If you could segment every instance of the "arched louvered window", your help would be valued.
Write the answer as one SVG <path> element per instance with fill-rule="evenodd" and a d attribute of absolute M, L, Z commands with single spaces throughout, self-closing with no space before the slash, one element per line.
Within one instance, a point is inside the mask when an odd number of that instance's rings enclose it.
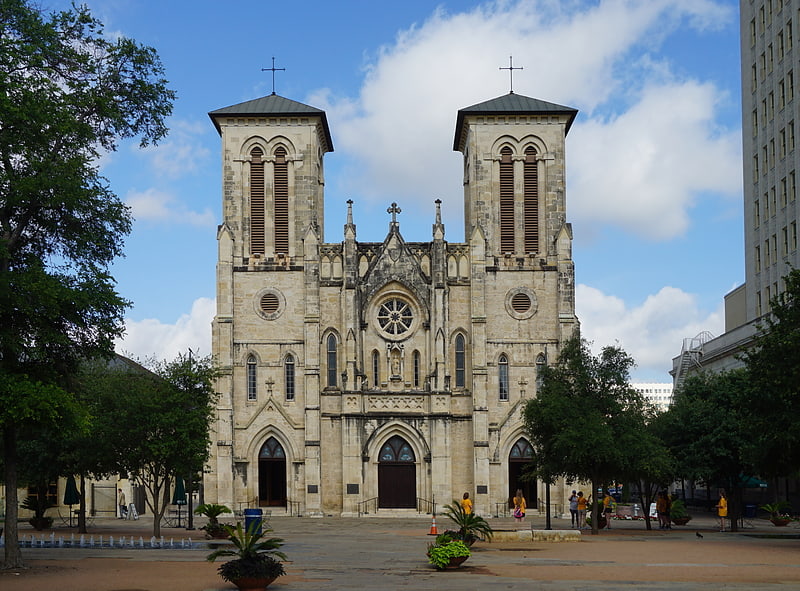
<path fill-rule="evenodd" d="M 416 388 L 420 387 L 421 377 L 421 364 L 420 355 L 419 351 L 415 350 L 413 354 L 413 386 Z"/>
<path fill-rule="evenodd" d="M 330 334 L 327 339 L 327 386 L 334 387 L 337 385 L 337 340 L 334 334 Z"/>
<path fill-rule="evenodd" d="M 539 208 L 538 185 L 538 167 L 536 150 L 532 147 L 528 147 L 525 151 L 524 172 L 524 243 L 525 253 L 535 253 L 539 252 Z"/>
<path fill-rule="evenodd" d="M 506 401 L 509 399 L 509 376 L 508 359 L 505 355 L 501 355 L 498 362 L 499 393 L 499 400 Z"/>
<path fill-rule="evenodd" d="M 500 163 L 500 248 L 502 252 L 515 252 L 514 216 L 514 175 L 512 155 L 512 150 L 506 146 L 499 151 L 501 156 Z"/>
<path fill-rule="evenodd" d="M 455 385 L 457 388 L 461 388 L 465 387 L 465 364 L 466 360 L 465 341 L 463 335 L 456 335 L 455 344 Z"/>
<path fill-rule="evenodd" d="M 261 148 L 255 146 L 250 153 L 250 238 L 251 244 L 250 249 L 252 254 L 265 254 L 265 193 L 263 152 Z"/>
<path fill-rule="evenodd" d="M 257 362 L 255 356 L 251 355 L 247 357 L 246 366 L 247 394 L 247 400 L 253 401 L 257 399 Z"/>
<path fill-rule="evenodd" d="M 284 364 L 284 370 L 285 392 L 286 400 L 290 401 L 295 399 L 295 361 L 293 355 L 287 355 Z"/>
<path fill-rule="evenodd" d="M 286 156 L 286 150 L 282 147 L 278 147 L 274 153 L 275 158 L 274 165 L 274 228 L 275 252 L 278 253 L 288 254 L 289 248 L 289 217 L 288 162 Z"/>
<path fill-rule="evenodd" d="M 378 387 L 380 383 L 380 356 L 378 351 L 372 351 L 372 383 L 373 387 Z"/>

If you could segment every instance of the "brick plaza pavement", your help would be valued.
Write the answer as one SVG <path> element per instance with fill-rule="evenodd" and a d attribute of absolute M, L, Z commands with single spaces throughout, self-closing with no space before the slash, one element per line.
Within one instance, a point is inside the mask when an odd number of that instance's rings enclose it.
<path fill-rule="evenodd" d="M 717 532 L 711 516 L 697 516 L 688 526 L 670 531 L 645 531 L 643 522 L 614 522 L 614 528 L 594 537 L 585 532 L 580 542 L 554 543 L 535 542 L 477 543 L 469 560 L 460 569 L 438 572 L 428 565 L 425 555 L 431 523 L 430 515 L 411 518 L 323 518 L 273 517 L 273 535 L 284 538 L 288 572 L 268 588 L 277 591 L 303 591 L 324 589 L 434 591 L 444 588 L 487 591 L 515 589 L 568 590 L 607 590 L 681 591 L 697 589 L 764 590 L 800 589 L 800 529 L 777 528 L 762 519 L 740 534 Z M 27 591 L 34 589 L 61 591 L 211 591 L 236 589 L 216 575 L 216 564 L 204 561 L 208 549 L 184 550 L 61 549 L 34 548 L 22 550 L 30 570 L 0 574 L 1 591 Z M 146 515 L 138 521 L 98 520 L 90 531 L 96 535 L 132 536 L 149 540 L 153 523 Z M 529 517 L 521 527 L 510 519 L 489 519 L 494 529 L 543 528 L 543 517 Z M 162 534 L 168 539 L 192 538 L 198 542 L 202 532 L 163 527 Z M 553 519 L 553 529 L 569 529 L 568 521 Z M 438 532 L 447 528 L 446 518 L 437 516 Z M 71 530 L 58 527 L 55 535 L 69 535 Z M 34 533 L 25 525 L 21 534 Z M 751 537 L 755 534 L 779 537 Z"/>

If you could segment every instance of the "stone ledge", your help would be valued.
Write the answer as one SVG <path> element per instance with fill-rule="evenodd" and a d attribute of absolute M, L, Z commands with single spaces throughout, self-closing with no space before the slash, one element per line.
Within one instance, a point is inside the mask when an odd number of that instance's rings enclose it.
<path fill-rule="evenodd" d="M 529 541 L 544 542 L 577 542 L 581 541 L 581 532 L 577 530 L 495 530 L 491 541 L 500 543 L 509 542 Z"/>

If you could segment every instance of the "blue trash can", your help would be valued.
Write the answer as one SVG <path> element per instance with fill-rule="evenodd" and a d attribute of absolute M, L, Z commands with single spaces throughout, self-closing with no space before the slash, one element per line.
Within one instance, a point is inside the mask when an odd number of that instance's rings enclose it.
<path fill-rule="evenodd" d="M 754 518 L 756 517 L 757 509 L 757 505 L 753 504 L 745 504 L 745 508 L 744 515 L 745 518 Z"/>
<path fill-rule="evenodd" d="M 254 533 L 258 534 L 262 534 L 261 523 L 263 517 L 263 513 L 262 509 L 245 509 L 243 513 L 244 513 L 245 523 L 245 529 L 249 531 L 252 523 L 258 522 L 258 526 Z"/>

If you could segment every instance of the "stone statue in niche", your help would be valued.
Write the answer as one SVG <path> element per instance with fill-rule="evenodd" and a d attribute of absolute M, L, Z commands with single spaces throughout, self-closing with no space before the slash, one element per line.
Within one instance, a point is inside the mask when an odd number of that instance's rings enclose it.
<path fill-rule="evenodd" d="M 391 364 L 391 368 L 392 376 L 400 376 L 401 365 L 399 353 L 397 350 L 392 353 Z"/>

